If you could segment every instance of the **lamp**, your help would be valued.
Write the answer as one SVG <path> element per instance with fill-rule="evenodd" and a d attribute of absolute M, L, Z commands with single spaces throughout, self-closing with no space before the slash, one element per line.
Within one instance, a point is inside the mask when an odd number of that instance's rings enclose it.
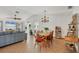
<path fill-rule="evenodd" d="M 49 16 L 48 18 L 46 12 L 48 11 L 44 10 L 44 15 L 42 19 L 41 17 L 42 21 L 40 22 L 45 22 L 43 23 L 48 22 L 49 22 Z"/>

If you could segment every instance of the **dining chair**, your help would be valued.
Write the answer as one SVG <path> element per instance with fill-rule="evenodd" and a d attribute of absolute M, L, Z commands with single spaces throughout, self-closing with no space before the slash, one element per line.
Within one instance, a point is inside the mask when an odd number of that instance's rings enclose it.
<path fill-rule="evenodd" d="M 50 33 L 47 37 L 47 46 L 50 47 L 51 43 L 52 45 L 53 39 L 53 31 L 51 32 Z"/>
<path fill-rule="evenodd" d="M 41 49 L 44 45 L 43 46 L 44 42 L 44 37 L 40 37 L 40 35 L 38 33 L 35 37 L 34 35 L 35 39 L 35 43 L 34 47 L 36 47 L 36 45 L 38 45 L 41 52 Z"/>
<path fill-rule="evenodd" d="M 52 45 L 53 39 L 53 30 L 50 34 L 50 41 Z"/>

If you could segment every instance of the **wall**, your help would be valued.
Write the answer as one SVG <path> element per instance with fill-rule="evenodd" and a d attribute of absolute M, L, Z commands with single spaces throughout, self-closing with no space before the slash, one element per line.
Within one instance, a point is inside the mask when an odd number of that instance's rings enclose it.
<path fill-rule="evenodd" d="M 55 26 L 60 26 L 62 29 L 62 33 L 63 37 L 66 36 L 68 29 L 68 25 L 72 20 L 72 12 L 66 12 L 68 13 L 55 14 L 50 14 L 48 15 L 49 17 L 50 22 L 49 20 L 49 22 L 44 24 L 45 23 L 41 23 L 41 17 L 42 19 L 43 15 L 34 15 L 27 19 L 26 22 L 31 22 L 32 26 L 36 23 L 40 24 L 39 25 L 38 28 L 41 29 L 43 29 L 45 27 L 49 27 L 50 30 L 54 30 L 55 32 Z M 33 27 L 33 29 L 34 29 L 34 28 Z"/>
<path fill-rule="evenodd" d="M 77 17 L 78 23 L 78 38 L 79 36 L 79 13 Z"/>
<path fill-rule="evenodd" d="M 73 9 L 73 14 L 78 14 L 77 16 L 78 26 L 78 36 L 79 38 L 79 6 L 75 6 Z"/>

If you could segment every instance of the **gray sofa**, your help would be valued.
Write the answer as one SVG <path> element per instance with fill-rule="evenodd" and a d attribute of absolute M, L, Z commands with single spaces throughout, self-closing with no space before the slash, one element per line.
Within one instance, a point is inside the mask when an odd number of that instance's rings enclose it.
<path fill-rule="evenodd" d="M 1 47 L 14 43 L 21 41 L 26 39 L 26 34 L 23 32 L 0 32 L 0 47 Z"/>

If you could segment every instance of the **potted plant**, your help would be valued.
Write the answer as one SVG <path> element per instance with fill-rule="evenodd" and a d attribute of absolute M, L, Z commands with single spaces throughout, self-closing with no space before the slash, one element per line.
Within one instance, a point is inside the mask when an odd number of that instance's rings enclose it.
<path fill-rule="evenodd" d="M 50 29 L 47 27 L 44 28 L 46 32 L 47 31 Z"/>

